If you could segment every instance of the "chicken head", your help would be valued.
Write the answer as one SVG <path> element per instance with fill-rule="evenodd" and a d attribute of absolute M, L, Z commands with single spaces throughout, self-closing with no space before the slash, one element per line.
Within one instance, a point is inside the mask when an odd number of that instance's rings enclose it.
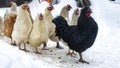
<path fill-rule="evenodd" d="M 52 4 L 51 4 L 46 8 L 50 11 L 52 11 L 54 8 Z"/>
<path fill-rule="evenodd" d="M 39 18 L 41 21 L 43 19 L 43 15 L 44 14 L 40 13 Z"/>
<path fill-rule="evenodd" d="M 68 4 L 66 7 L 66 8 L 69 12 L 72 7 Z"/>
<path fill-rule="evenodd" d="M 79 11 L 78 7 L 75 11 L 75 14 L 78 15 L 79 15 Z"/>
<path fill-rule="evenodd" d="M 23 4 L 22 7 L 22 9 L 29 9 L 29 8 L 28 4 Z"/>

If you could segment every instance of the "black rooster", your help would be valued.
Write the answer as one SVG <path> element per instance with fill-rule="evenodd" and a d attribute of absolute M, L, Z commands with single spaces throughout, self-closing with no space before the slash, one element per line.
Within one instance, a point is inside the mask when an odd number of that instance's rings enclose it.
<path fill-rule="evenodd" d="M 81 14 L 79 18 L 78 17 L 78 22 L 76 26 L 70 26 L 68 25 L 66 20 L 61 16 L 59 16 L 51 21 L 56 25 L 56 36 L 57 36 L 65 42 L 67 43 L 70 49 L 74 50 L 79 53 L 80 57 L 79 61 L 83 63 L 87 63 L 89 64 L 87 61 L 83 60 L 82 56 L 82 52 L 86 50 L 87 49 L 92 46 L 96 38 L 98 31 L 98 26 L 96 22 L 94 20 L 90 15 L 92 13 L 90 8 L 88 7 L 86 7 L 81 10 Z"/>

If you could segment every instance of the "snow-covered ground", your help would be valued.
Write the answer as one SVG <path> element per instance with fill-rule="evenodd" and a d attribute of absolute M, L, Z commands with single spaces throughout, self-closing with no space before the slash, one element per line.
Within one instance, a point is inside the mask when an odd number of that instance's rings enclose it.
<path fill-rule="evenodd" d="M 93 46 L 84 52 L 83 53 L 83 58 L 89 62 L 90 63 L 89 65 L 87 64 L 78 63 L 79 56 L 78 55 L 75 57 L 66 56 L 66 54 L 68 50 L 67 46 L 64 46 L 61 42 L 60 45 L 65 49 L 56 49 L 55 47 L 56 43 L 51 41 L 48 42 L 48 47 L 46 47 L 50 50 L 41 50 L 41 47 L 40 50 L 39 50 L 41 54 L 35 54 L 28 45 L 28 48 L 26 49 L 30 50 L 30 52 L 26 52 L 19 50 L 17 46 L 13 46 L 8 43 L 9 42 L 8 39 L 5 38 L 1 36 L 0 39 L 0 68 L 120 68 L 120 41 L 119 43 L 120 37 L 120 4 L 118 3 L 119 4 L 109 2 L 109 0 L 90 0 L 92 1 L 92 5 L 91 7 L 93 11 L 92 16 L 98 24 L 99 28 L 99 32 L 96 40 Z M 40 4 L 39 5 L 38 0 L 33 0 L 33 2 L 29 4 L 31 9 L 33 19 L 34 19 L 37 13 L 44 13 L 44 8 L 48 5 L 45 1 Z M 61 9 L 64 5 L 68 4 L 72 5 L 73 9 L 70 12 L 70 18 L 73 11 L 76 7 L 76 4 L 74 0 L 61 0 L 60 4 L 54 5 L 54 9 L 52 12 L 54 17 L 58 15 L 59 15 Z M 0 16 L 2 16 L 3 17 L 6 10 L 10 8 L 0 8 Z"/>

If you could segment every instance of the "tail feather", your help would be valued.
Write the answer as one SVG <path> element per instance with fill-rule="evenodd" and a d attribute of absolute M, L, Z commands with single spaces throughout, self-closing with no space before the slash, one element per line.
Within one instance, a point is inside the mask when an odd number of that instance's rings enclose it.
<path fill-rule="evenodd" d="M 68 25 L 66 20 L 61 16 L 59 16 L 55 18 L 51 21 L 56 25 L 56 26 L 55 30 L 56 29 L 55 33 L 56 31 L 56 37 L 57 35 L 60 40 L 65 28 L 70 26 Z"/>

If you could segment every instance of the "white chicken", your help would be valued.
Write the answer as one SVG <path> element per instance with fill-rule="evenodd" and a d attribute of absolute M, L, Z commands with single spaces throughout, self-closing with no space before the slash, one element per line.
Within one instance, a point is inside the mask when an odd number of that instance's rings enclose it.
<path fill-rule="evenodd" d="M 61 10 L 60 15 L 61 16 L 66 19 L 69 25 L 70 25 L 69 12 L 72 7 L 69 5 L 64 6 Z"/>
<path fill-rule="evenodd" d="M 72 7 L 69 5 L 65 6 L 64 6 L 61 11 L 60 15 L 67 20 L 68 24 L 71 25 L 76 25 L 77 23 L 77 21 L 79 13 L 79 9 L 77 9 L 73 12 L 72 17 L 70 22 L 69 17 L 69 12 Z M 67 55 L 74 56 L 72 55 L 77 55 L 74 53 L 75 52 L 69 49 Z M 63 44 L 66 44 L 64 41 Z"/>
<path fill-rule="evenodd" d="M 47 42 L 48 40 L 48 29 L 46 23 L 45 23 L 43 15 L 41 13 L 40 15 L 38 14 L 33 24 L 33 26 L 30 36 L 29 40 L 30 46 L 36 48 L 35 54 L 36 53 L 38 53 L 38 48 L 37 50 L 38 46 L 40 46 L 43 42 L 43 44 Z"/>
<path fill-rule="evenodd" d="M 3 19 L 0 15 L 0 35 L 2 35 L 3 31 Z"/>
<path fill-rule="evenodd" d="M 72 16 L 71 20 L 70 25 L 77 25 L 77 22 L 80 12 L 78 8 L 76 9 L 75 9 L 72 15 Z"/>
<path fill-rule="evenodd" d="M 55 36 L 55 26 L 53 22 L 52 24 L 52 21 L 53 17 L 51 12 L 54 8 L 53 5 L 50 4 L 45 10 L 44 17 L 45 15 L 45 21 L 47 25 L 48 29 L 48 35 L 50 40 L 56 42 L 57 42 L 57 46 L 55 47 L 60 48 L 61 48 L 59 44 L 59 40 L 57 36 Z M 44 47 L 45 49 L 46 45 L 44 45 Z"/>
<path fill-rule="evenodd" d="M 12 35 L 12 41 L 16 43 L 18 46 L 19 44 L 19 49 L 21 49 L 22 51 L 20 44 L 23 43 L 24 43 L 24 49 L 22 49 L 26 51 L 26 48 L 25 43 L 29 41 L 29 37 L 32 27 L 32 23 L 29 12 L 28 11 L 29 6 L 26 4 L 22 4 L 19 8 L 18 13 L 15 24 L 14 25 Z"/>
<path fill-rule="evenodd" d="M 14 2 L 10 2 L 11 8 L 10 7 L 10 12 L 17 12 L 17 4 Z"/>
<path fill-rule="evenodd" d="M 77 9 L 79 8 L 75 9 L 72 15 L 72 16 L 71 20 L 70 25 L 77 25 L 78 18 L 80 13 L 79 9 Z M 73 56 L 76 55 L 74 51 L 70 49 L 69 48 L 67 55 Z M 64 43 L 64 42 L 63 41 L 63 43 Z"/>

